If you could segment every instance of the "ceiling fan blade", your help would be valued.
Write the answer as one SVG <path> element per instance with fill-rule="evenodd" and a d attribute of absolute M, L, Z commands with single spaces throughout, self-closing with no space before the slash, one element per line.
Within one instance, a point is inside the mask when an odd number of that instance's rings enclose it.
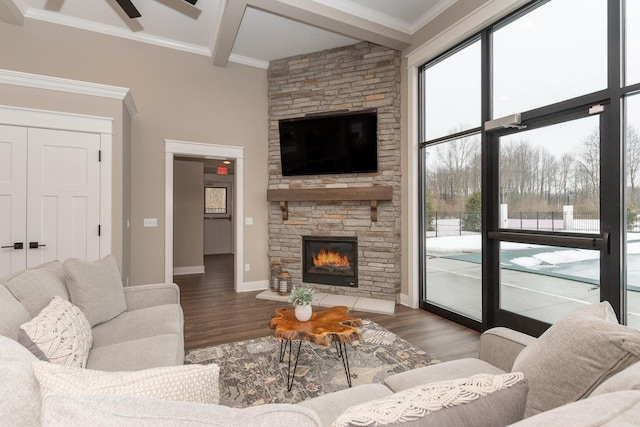
<path fill-rule="evenodd" d="M 131 18 L 135 18 L 142 17 L 140 13 L 130 0 L 116 0 L 116 1 L 127 15 Z"/>
<path fill-rule="evenodd" d="M 197 2 L 197 0 L 184 0 L 187 2 L 191 4 L 191 5 L 195 5 Z"/>

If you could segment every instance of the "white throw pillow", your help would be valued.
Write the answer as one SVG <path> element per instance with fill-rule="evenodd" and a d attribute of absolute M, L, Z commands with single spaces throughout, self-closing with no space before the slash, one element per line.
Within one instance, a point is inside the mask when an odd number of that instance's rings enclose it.
<path fill-rule="evenodd" d="M 87 317 L 92 327 L 112 319 L 126 310 L 126 303 L 123 286 L 119 270 L 114 255 L 109 255 L 99 261 L 85 261 L 77 259 L 68 259 L 64 261 L 63 265 L 67 281 L 67 285 L 71 302 L 80 308 Z"/>
<path fill-rule="evenodd" d="M 398 392 L 391 395 L 349 408 L 334 421 L 332 427 L 375 426 L 409 423 L 413 425 L 471 425 L 469 422 L 476 426 L 490 425 L 494 426 L 507 425 L 520 420 L 523 416 L 526 400 L 527 387 L 522 373 L 498 374 L 500 375 L 479 374 L 466 378 L 429 383 Z M 517 385 L 522 385 L 513 396 L 502 396 L 501 402 L 493 401 L 488 405 L 484 405 L 480 411 L 475 406 L 471 411 L 473 419 L 469 419 L 470 411 L 459 412 L 458 408 L 462 408 L 490 395 L 494 395 L 508 389 L 515 389 Z"/>
<path fill-rule="evenodd" d="M 54 296 L 49 304 L 32 320 L 21 325 L 17 340 L 41 360 L 47 361 L 57 364 L 84 368 L 93 342 L 92 330 L 86 317 L 76 306 L 62 298 Z"/>
<path fill-rule="evenodd" d="M 216 364 L 200 365 L 184 365 L 169 367 L 154 368 L 137 371 L 111 372 L 72 368 L 38 361 L 31 364 L 34 374 L 40 385 L 41 394 L 43 398 L 48 392 L 57 391 L 77 395 L 114 395 L 136 397 L 143 397 L 176 401 L 182 401 L 217 404 L 219 400 L 219 391 L 218 386 L 219 368 Z"/>

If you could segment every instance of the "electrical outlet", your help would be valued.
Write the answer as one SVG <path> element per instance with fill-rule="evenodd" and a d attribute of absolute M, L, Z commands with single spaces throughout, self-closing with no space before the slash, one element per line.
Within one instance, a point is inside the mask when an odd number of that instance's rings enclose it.
<path fill-rule="evenodd" d="M 245 272 L 249 272 L 250 270 L 250 264 L 246 263 L 248 264 L 245 264 Z"/>
<path fill-rule="evenodd" d="M 157 227 L 157 218 L 145 218 L 144 221 L 144 227 Z"/>
<path fill-rule="evenodd" d="M 245 220 L 245 225 L 253 225 L 253 218 L 251 217 L 246 217 Z"/>

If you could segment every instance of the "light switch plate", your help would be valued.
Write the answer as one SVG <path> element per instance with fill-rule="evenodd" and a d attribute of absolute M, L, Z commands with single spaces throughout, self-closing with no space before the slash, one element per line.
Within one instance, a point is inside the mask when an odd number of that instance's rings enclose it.
<path fill-rule="evenodd" d="M 144 221 L 144 227 L 157 227 L 157 218 L 145 218 Z"/>

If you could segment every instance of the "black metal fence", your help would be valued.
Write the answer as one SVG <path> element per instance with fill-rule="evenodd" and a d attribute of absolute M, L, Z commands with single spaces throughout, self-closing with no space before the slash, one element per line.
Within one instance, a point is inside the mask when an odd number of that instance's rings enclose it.
<path fill-rule="evenodd" d="M 600 218 L 598 212 L 580 211 L 567 212 L 549 211 L 522 211 L 520 212 L 509 212 L 506 222 L 500 224 L 501 228 L 557 232 L 564 231 L 591 232 L 598 233 L 600 229 Z M 427 214 L 427 237 L 458 236 L 480 233 L 481 229 L 481 211 L 434 211 Z M 627 222 L 627 232 L 640 232 L 640 222 L 635 217 Z"/>

